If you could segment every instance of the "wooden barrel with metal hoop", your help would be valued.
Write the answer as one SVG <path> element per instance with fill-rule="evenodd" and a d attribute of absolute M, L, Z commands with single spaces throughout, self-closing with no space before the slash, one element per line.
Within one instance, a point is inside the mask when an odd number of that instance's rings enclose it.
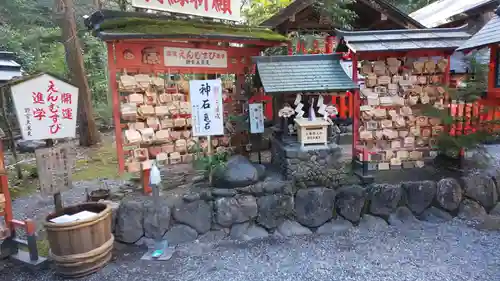
<path fill-rule="evenodd" d="M 86 203 L 64 208 L 62 212 L 54 213 L 49 215 L 44 223 L 50 247 L 50 258 L 54 261 L 57 273 L 62 276 L 72 278 L 79 278 L 93 273 L 104 267 L 111 258 L 114 240 L 111 230 L 112 209 L 107 205 L 100 203 Z M 98 214 L 91 218 L 65 223 L 55 223 L 49 221 L 52 219 L 64 215 L 70 215 L 78 213 L 84 211 L 89 211 Z"/>

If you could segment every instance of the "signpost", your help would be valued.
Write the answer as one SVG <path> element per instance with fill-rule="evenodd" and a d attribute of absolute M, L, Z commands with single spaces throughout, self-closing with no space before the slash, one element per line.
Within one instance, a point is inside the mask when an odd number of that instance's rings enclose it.
<path fill-rule="evenodd" d="M 211 163 L 212 151 L 211 136 L 218 135 L 224 135 L 224 123 L 223 118 L 224 114 L 223 110 L 222 93 L 222 84 L 220 79 L 213 80 L 190 80 L 190 101 L 192 108 L 192 128 L 193 136 L 198 137 L 203 136 L 207 136 L 208 145 L 209 169 L 209 180 L 212 184 L 212 172 Z"/>
<path fill-rule="evenodd" d="M 260 165 L 261 163 L 262 134 L 264 133 L 265 126 L 264 123 L 264 107 L 262 103 L 250 103 L 249 106 L 249 112 L 250 134 L 257 134 L 257 138 L 256 143 L 257 141 L 258 159 Z M 255 138 L 254 139 L 255 142 Z"/>
<path fill-rule="evenodd" d="M 24 140 L 52 140 L 62 138 L 74 138 L 76 133 L 76 120 L 78 104 L 78 88 L 47 74 L 42 74 L 17 83 L 11 87 L 12 96 L 19 125 Z M 62 210 L 61 192 L 71 188 L 71 171 L 73 167 L 74 156 L 69 147 L 64 146 L 39 149 L 35 151 L 41 191 L 45 194 L 53 194 L 56 211 Z"/>

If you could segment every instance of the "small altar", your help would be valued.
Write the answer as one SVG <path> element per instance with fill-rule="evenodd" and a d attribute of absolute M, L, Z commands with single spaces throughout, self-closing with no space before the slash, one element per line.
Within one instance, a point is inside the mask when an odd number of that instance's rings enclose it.
<path fill-rule="evenodd" d="M 336 122 L 339 117 L 334 98 L 357 87 L 344 71 L 340 63 L 341 56 L 336 54 L 327 55 L 305 55 L 254 57 L 253 60 L 257 66 L 256 72 L 265 93 L 273 96 L 273 135 L 271 139 L 272 149 L 272 163 L 286 179 L 299 179 L 307 181 L 311 178 L 327 170 L 341 171 L 342 150 L 336 143 L 340 132 Z"/>
<path fill-rule="evenodd" d="M 298 140 L 301 144 L 301 148 L 305 148 L 305 145 L 314 145 L 323 144 L 326 148 L 328 144 L 327 129 L 330 123 L 322 119 L 318 120 L 310 120 L 302 118 L 303 119 L 296 119 L 294 120 L 297 126 L 297 130 Z"/>

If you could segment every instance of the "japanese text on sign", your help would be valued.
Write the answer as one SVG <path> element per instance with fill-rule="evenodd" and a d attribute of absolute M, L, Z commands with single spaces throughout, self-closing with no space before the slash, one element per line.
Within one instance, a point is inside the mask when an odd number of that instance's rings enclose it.
<path fill-rule="evenodd" d="M 40 183 L 40 190 L 42 194 L 49 195 L 68 190 L 71 186 L 71 176 L 72 168 L 74 164 L 75 156 L 72 152 L 71 148 L 67 146 L 62 146 L 58 147 L 37 149 L 35 153 L 37 163 L 37 167 Z"/>
<path fill-rule="evenodd" d="M 164 58 L 165 66 L 172 67 L 195 67 L 218 68 L 227 68 L 228 57 L 227 56 L 227 52 L 223 50 L 195 49 L 190 48 L 164 47 Z"/>
<path fill-rule="evenodd" d="M 264 131 L 264 123 L 263 104 L 261 103 L 251 103 L 253 104 L 249 104 L 249 110 L 250 128 L 250 132 L 254 134 L 257 133 L 263 133 Z"/>
<path fill-rule="evenodd" d="M 27 140 L 50 139 L 73 137 L 75 136 L 77 103 L 78 99 L 78 89 L 73 86 L 48 75 L 45 74 L 40 76 L 13 86 L 11 90 L 19 123 L 22 131 L 23 139 Z"/>
<path fill-rule="evenodd" d="M 193 136 L 204 136 L 223 135 L 224 133 L 223 115 L 222 96 L 222 88 L 220 79 L 214 80 L 190 80 L 190 95 L 192 110 L 193 132 Z"/>
<path fill-rule="evenodd" d="M 166 11 L 175 13 L 192 15 L 236 21 L 240 20 L 240 0 L 132 0 L 132 7 Z"/>

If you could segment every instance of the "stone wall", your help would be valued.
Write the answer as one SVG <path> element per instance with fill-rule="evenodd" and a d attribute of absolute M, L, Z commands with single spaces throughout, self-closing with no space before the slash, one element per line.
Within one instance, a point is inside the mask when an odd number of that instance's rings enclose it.
<path fill-rule="evenodd" d="M 156 237 L 164 237 L 173 245 L 198 239 L 202 241 L 225 239 L 246 240 L 271 236 L 285 236 L 317 233 L 321 234 L 345 231 L 354 226 L 386 227 L 387 223 L 395 225 L 415 222 L 419 219 L 434 222 L 444 222 L 456 216 L 465 219 L 472 219 L 491 214 L 499 215 L 500 174 L 496 172 L 488 172 L 472 175 L 459 179 L 445 178 L 437 182 L 431 181 L 407 182 L 396 185 L 382 184 L 373 184 L 368 186 L 350 185 L 335 189 L 324 187 L 301 188 L 290 181 L 281 181 L 279 175 L 269 175 L 262 181 L 252 185 L 233 189 L 201 188 L 197 191 L 187 195 L 173 204 L 165 198 L 161 199 L 159 211 L 154 209 L 151 198 L 145 197 L 124 199 L 117 209 L 113 226 L 117 240 L 126 243 L 142 243 Z"/>
<path fill-rule="evenodd" d="M 283 176 L 287 180 L 294 180 L 304 182 L 306 186 L 319 185 L 324 185 L 333 188 L 349 183 L 357 183 L 357 178 L 350 173 L 346 167 L 346 163 L 342 163 L 342 150 L 337 144 L 331 144 L 327 147 L 319 146 L 312 146 L 301 149 L 300 144 L 295 142 L 290 144 L 286 144 L 273 137 L 271 146 L 272 152 L 272 164 Z"/>

